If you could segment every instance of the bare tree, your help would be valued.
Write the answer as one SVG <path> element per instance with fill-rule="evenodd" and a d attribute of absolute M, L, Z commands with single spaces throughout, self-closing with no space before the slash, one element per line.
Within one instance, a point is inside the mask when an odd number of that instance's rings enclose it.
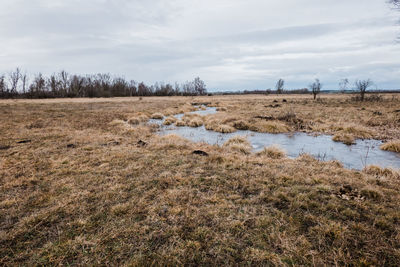
<path fill-rule="evenodd" d="M 26 90 L 28 86 L 29 80 L 28 82 L 28 77 L 26 73 L 25 71 L 25 73 L 21 75 L 22 87 L 22 91 L 24 95 L 26 92 Z"/>
<path fill-rule="evenodd" d="M 175 95 L 180 95 L 180 90 L 181 92 L 180 86 L 177 81 L 176 83 L 175 81 L 174 88 Z"/>
<path fill-rule="evenodd" d="M 51 90 L 53 97 L 56 97 L 59 92 L 60 82 L 55 74 L 52 74 L 47 80 L 47 84 L 48 86 Z"/>
<path fill-rule="evenodd" d="M 342 93 L 346 93 L 345 92 L 348 86 L 349 82 L 350 81 L 346 78 L 344 79 L 342 79 L 339 83 L 340 92 Z"/>
<path fill-rule="evenodd" d="M 360 93 L 361 101 L 364 101 L 365 95 L 366 92 L 369 87 L 373 85 L 373 82 L 369 79 L 367 80 L 359 80 L 355 82 L 355 85 L 357 89 Z"/>
<path fill-rule="evenodd" d="M 1 76 L 0 77 L 0 97 L 6 97 L 8 89 L 7 86 L 4 75 L 3 75 Z"/>
<path fill-rule="evenodd" d="M 315 100 L 317 95 L 319 94 L 322 87 L 322 85 L 319 80 L 320 79 L 316 79 L 314 83 L 312 83 L 309 87 L 312 92 L 314 100 Z"/>
<path fill-rule="evenodd" d="M 40 73 L 35 76 L 35 77 L 32 84 L 31 84 L 29 88 L 31 96 L 31 97 L 36 96 L 34 97 L 39 97 L 45 95 L 45 92 L 46 82 L 41 73 Z"/>
<path fill-rule="evenodd" d="M 204 82 L 198 77 L 196 77 L 193 82 L 195 94 L 200 95 L 206 95 L 207 93 L 206 86 Z"/>
<path fill-rule="evenodd" d="M 61 94 L 64 98 L 68 93 L 69 83 L 69 75 L 66 71 L 62 70 L 59 74 L 58 80 L 60 81 L 61 93 Z"/>
<path fill-rule="evenodd" d="M 12 94 L 16 94 L 17 92 L 18 87 L 18 83 L 21 77 L 20 69 L 18 67 L 15 71 L 11 72 L 10 71 L 9 78 L 11 87 L 10 89 Z"/>
<path fill-rule="evenodd" d="M 129 84 L 130 95 L 128 96 L 133 96 L 137 94 L 137 82 L 135 80 L 131 80 Z"/>
<path fill-rule="evenodd" d="M 279 79 L 276 84 L 276 90 L 277 94 L 281 94 L 283 93 L 284 83 L 285 83 L 283 79 Z"/>

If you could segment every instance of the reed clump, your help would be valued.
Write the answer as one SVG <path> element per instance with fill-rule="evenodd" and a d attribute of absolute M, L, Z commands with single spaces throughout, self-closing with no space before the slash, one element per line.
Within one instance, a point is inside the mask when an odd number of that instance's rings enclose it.
<path fill-rule="evenodd" d="M 393 140 L 395 141 L 390 141 L 386 143 L 382 144 L 380 148 L 383 150 L 395 152 L 400 153 L 400 140 Z"/>
<path fill-rule="evenodd" d="M 256 122 L 251 124 L 249 128 L 250 130 L 258 132 L 269 133 L 273 133 L 275 134 L 280 133 L 284 133 L 289 132 L 289 129 L 287 125 L 281 122 L 275 121 L 258 121 Z"/>
<path fill-rule="evenodd" d="M 175 117 L 171 116 L 170 116 L 166 118 L 163 123 L 165 125 L 171 125 L 177 122 L 177 119 Z"/>
<path fill-rule="evenodd" d="M 341 142 L 347 145 L 350 145 L 355 144 L 355 137 L 353 135 L 349 134 L 341 133 L 336 133 L 332 138 L 333 141 L 337 142 Z"/>
<path fill-rule="evenodd" d="M 160 113 L 154 113 L 151 115 L 151 119 L 153 119 L 162 120 L 164 117 L 164 115 Z"/>
<path fill-rule="evenodd" d="M 260 156 L 265 156 L 274 159 L 280 159 L 286 157 L 286 153 L 283 149 L 276 145 L 271 146 L 267 147 L 266 147 L 261 151 L 256 154 Z"/>
<path fill-rule="evenodd" d="M 250 154 L 252 147 L 250 143 L 245 136 L 235 136 L 226 141 L 223 146 L 228 148 L 233 151 L 239 152 L 245 154 Z"/>

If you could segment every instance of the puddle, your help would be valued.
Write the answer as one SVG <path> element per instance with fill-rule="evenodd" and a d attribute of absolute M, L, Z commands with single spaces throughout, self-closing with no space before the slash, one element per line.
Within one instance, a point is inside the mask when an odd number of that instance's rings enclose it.
<path fill-rule="evenodd" d="M 188 112 L 191 114 L 197 114 L 203 116 L 217 113 L 216 107 L 206 107 L 206 109 L 202 110 L 192 111 L 194 112 Z M 173 116 L 176 117 L 174 118 L 180 119 L 185 115 L 183 114 L 178 114 Z"/>
<path fill-rule="evenodd" d="M 388 151 L 384 151 L 379 148 L 383 141 L 370 139 L 366 140 L 357 140 L 356 144 L 349 146 L 339 142 L 332 141 L 332 136 L 326 135 L 313 136 L 308 134 L 299 132 L 295 133 L 281 134 L 260 133 L 246 130 L 247 131 L 239 130 L 233 133 L 222 133 L 206 130 L 204 126 L 195 128 L 189 127 L 163 126 L 161 120 L 151 120 L 151 123 L 155 123 L 162 125 L 159 133 L 162 135 L 172 134 L 176 134 L 195 142 L 204 142 L 213 145 L 221 145 L 230 138 L 237 135 L 246 136 L 251 143 L 253 147 L 254 152 L 260 151 L 265 147 L 273 145 L 277 145 L 285 150 L 289 158 L 295 158 L 303 153 L 307 153 L 322 161 L 338 160 L 347 168 L 361 170 L 367 165 L 377 165 L 381 167 L 390 167 L 400 169 L 400 154 Z M 207 115 L 217 113 L 216 108 L 207 108 L 206 110 L 202 110 L 191 112 L 192 114 Z M 185 114 L 177 114 L 175 118 L 180 118 Z"/>

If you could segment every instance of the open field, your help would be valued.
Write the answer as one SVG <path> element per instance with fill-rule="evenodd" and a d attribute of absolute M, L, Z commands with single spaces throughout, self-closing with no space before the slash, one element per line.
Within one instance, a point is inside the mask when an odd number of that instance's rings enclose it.
<path fill-rule="evenodd" d="M 97 99 L 0 100 L 0 265 L 196 265 L 274 265 L 278 266 L 323 265 L 398 266 L 400 262 L 400 176 L 399 171 L 370 166 L 361 171 L 347 170 L 337 161 L 321 162 L 307 155 L 289 160 L 279 148 L 272 147 L 256 154 L 251 152 L 246 140 L 234 138 L 221 147 L 192 143 L 175 135 L 158 136 L 154 126 L 145 124 L 147 118 L 172 115 L 193 110 L 191 103 L 208 102 L 219 109 L 218 113 L 204 117 L 186 116 L 179 123 L 196 126 L 202 124 L 215 131 L 233 131 L 246 128 L 262 132 L 289 132 L 298 131 L 333 134 L 337 140 L 350 143 L 356 138 L 374 138 L 388 141 L 387 149 L 396 150 L 400 139 L 400 96 L 386 95 L 378 101 L 355 102 L 349 95 L 322 95 L 318 101 L 312 101 L 311 96 L 295 95 L 270 96 L 249 95 L 243 96 L 123 98 Z M 206 151 L 208 156 L 192 154 L 194 150 Z"/>

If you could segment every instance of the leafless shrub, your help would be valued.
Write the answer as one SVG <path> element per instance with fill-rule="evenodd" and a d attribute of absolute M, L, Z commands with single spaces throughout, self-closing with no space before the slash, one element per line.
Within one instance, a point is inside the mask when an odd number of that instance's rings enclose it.
<path fill-rule="evenodd" d="M 320 79 L 316 79 L 314 83 L 313 83 L 309 86 L 314 98 L 315 101 L 316 97 L 320 92 L 322 85 L 319 80 Z"/>
<path fill-rule="evenodd" d="M 372 86 L 373 82 L 369 79 L 365 80 L 359 80 L 355 82 L 355 86 L 358 91 L 359 91 L 360 95 L 360 100 L 363 101 L 364 101 L 365 95 L 366 92 L 369 87 Z"/>
<path fill-rule="evenodd" d="M 281 94 L 283 93 L 284 81 L 283 79 L 279 79 L 277 82 L 276 86 L 276 90 L 277 94 Z"/>

